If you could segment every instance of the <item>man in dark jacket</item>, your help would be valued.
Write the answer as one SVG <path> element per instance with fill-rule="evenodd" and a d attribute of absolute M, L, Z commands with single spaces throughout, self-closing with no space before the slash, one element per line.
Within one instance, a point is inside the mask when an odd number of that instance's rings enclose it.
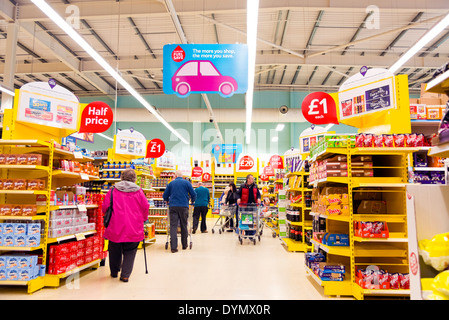
<path fill-rule="evenodd" d="M 239 188 L 237 192 L 238 197 L 237 204 L 239 206 L 249 204 L 261 204 L 261 195 L 259 190 L 256 184 L 255 184 L 253 175 L 249 174 L 246 178 L 246 182 L 242 184 Z M 236 227 L 238 227 L 239 220 L 238 213 L 238 209 L 237 207 L 236 218 Z"/>
<path fill-rule="evenodd" d="M 238 195 L 237 205 L 244 204 L 260 204 L 261 200 L 261 195 L 259 190 L 256 184 L 255 184 L 253 175 L 249 174 L 246 178 L 246 182 L 242 184 L 237 191 Z"/>
<path fill-rule="evenodd" d="M 188 234 L 187 225 L 189 209 L 189 197 L 192 204 L 196 201 L 196 193 L 190 182 L 182 178 L 182 171 L 176 171 L 175 175 L 175 179 L 168 184 L 163 194 L 163 199 L 169 204 L 170 240 L 171 252 L 174 253 L 178 251 L 177 248 L 178 243 L 177 234 L 178 220 L 180 221 L 181 231 L 181 242 L 184 251 L 187 247 L 187 240 Z"/>

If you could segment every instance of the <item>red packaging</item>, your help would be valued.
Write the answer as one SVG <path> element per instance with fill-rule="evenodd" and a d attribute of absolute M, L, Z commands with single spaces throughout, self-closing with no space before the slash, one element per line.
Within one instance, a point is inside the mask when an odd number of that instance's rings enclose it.
<path fill-rule="evenodd" d="M 383 140 L 383 136 L 381 135 L 377 135 L 373 137 L 373 143 L 374 147 L 383 147 L 384 145 Z"/>
<path fill-rule="evenodd" d="M 416 147 L 417 145 L 417 135 L 413 133 L 414 134 L 408 134 L 406 137 L 406 145 L 409 147 Z"/>
<path fill-rule="evenodd" d="M 358 147 L 363 147 L 364 135 L 362 134 L 357 134 L 355 138 L 355 146 Z"/>
<path fill-rule="evenodd" d="M 401 289 L 410 289 L 410 278 L 408 273 L 404 273 L 406 274 L 399 274 L 399 278 L 400 286 Z"/>
<path fill-rule="evenodd" d="M 399 273 L 392 273 L 390 276 L 390 288 L 393 289 L 399 289 L 400 287 Z"/>
<path fill-rule="evenodd" d="M 363 147 L 372 147 L 373 145 L 373 135 L 371 134 L 364 134 L 363 145 Z"/>
<path fill-rule="evenodd" d="M 394 147 L 394 142 L 393 135 L 384 135 L 383 138 L 384 142 L 384 146 L 387 147 Z"/>
<path fill-rule="evenodd" d="M 392 137 L 394 138 L 394 143 L 395 147 L 405 147 L 405 135 L 403 134 L 396 134 Z"/>
<path fill-rule="evenodd" d="M 424 134 L 420 133 L 422 134 L 418 134 L 417 137 L 416 146 L 419 147 L 425 146 L 425 139 L 426 141 Z"/>

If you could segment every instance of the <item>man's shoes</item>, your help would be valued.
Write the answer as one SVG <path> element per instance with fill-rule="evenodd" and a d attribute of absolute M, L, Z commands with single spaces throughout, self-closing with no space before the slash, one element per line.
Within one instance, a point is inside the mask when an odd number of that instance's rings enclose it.
<path fill-rule="evenodd" d="M 120 277 L 120 281 L 124 282 L 128 282 L 129 279 L 128 278 L 124 278 Z"/>
<path fill-rule="evenodd" d="M 187 246 L 186 246 L 182 248 L 182 250 L 186 250 L 187 248 Z"/>
<path fill-rule="evenodd" d="M 196 232 L 196 230 L 194 230 L 193 229 L 192 234 L 195 234 Z"/>
<path fill-rule="evenodd" d="M 171 252 L 174 253 L 178 252 L 178 249 L 171 249 Z"/>
<path fill-rule="evenodd" d="M 203 233 L 208 233 L 208 231 L 206 230 L 204 231 L 200 231 Z"/>
<path fill-rule="evenodd" d="M 117 278 L 118 276 L 118 274 L 117 273 L 113 274 L 111 272 L 111 277 L 113 278 Z"/>

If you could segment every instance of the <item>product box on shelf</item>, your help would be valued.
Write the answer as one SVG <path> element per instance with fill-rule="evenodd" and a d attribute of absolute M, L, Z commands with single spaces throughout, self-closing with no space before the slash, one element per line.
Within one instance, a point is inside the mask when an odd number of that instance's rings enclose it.
<path fill-rule="evenodd" d="M 358 221 L 354 221 L 354 232 L 355 236 L 357 236 L 365 238 L 388 238 L 389 236 L 389 231 L 387 223 L 378 221 L 370 222 Z"/>
<path fill-rule="evenodd" d="M 34 279 L 40 275 L 41 265 L 38 264 L 38 255 L 17 254 L 12 255 L 4 255 L 0 256 L 0 280 L 26 281 Z"/>
<path fill-rule="evenodd" d="M 356 283 L 364 289 L 410 289 L 410 278 L 408 273 L 390 273 L 376 266 L 372 266 L 371 268 L 361 269 L 363 268 L 356 268 Z"/>
<path fill-rule="evenodd" d="M 349 246 L 349 235 L 347 234 L 339 234 L 329 233 L 325 233 L 322 239 L 322 244 L 329 246 Z"/>

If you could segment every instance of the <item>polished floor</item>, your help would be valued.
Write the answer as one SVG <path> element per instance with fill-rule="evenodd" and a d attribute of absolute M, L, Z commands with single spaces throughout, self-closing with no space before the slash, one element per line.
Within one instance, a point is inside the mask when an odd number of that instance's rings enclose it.
<path fill-rule="evenodd" d="M 177 299 L 188 300 L 251 299 L 286 300 L 293 299 L 310 300 L 329 299 L 323 293 L 322 288 L 314 283 L 306 274 L 304 268 L 304 254 L 287 252 L 280 243 L 279 238 L 272 238 L 270 229 L 265 228 L 260 242 L 255 245 L 246 240 L 241 246 L 235 233 L 212 234 L 211 229 L 216 219 L 207 219 L 209 233 L 197 233 L 192 236 L 193 248 L 172 253 L 165 249 L 166 235 L 158 235 L 155 243 L 146 247 L 149 274 L 145 274 L 143 250 L 138 250 L 133 272 L 127 284 L 110 277 L 108 265 L 92 271 L 83 271 L 80 277 L 67 284 L 65 279 L 61 281 L 61 286 L 57 288 L 45 288 L 29 295 L 24 287 L 14 287 L 0 286 L 0 300 L 13 299 L 27 300 L 38 299 L 130 299 L 173 300 Z"/>

